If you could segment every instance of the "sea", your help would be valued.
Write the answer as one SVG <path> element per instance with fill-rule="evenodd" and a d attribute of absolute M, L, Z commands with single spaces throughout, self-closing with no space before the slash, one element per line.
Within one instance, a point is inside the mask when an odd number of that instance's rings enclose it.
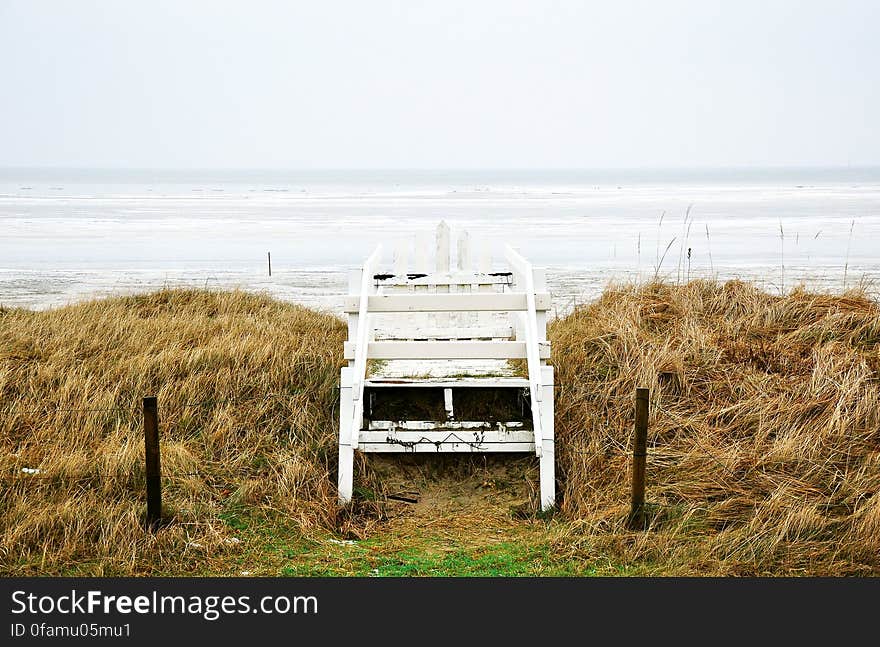
<path fill-rule="evenodd" d="M 875 297 L 880 289 L 880 168 L 830 168 L 579 170 L 337 170 L 315 171 L 241 170 L 0 169 L 0 306 L 45 309 L 109 295 L 131 294 L 165 287 L 242 288 L 335 313 L 340 312 L 349 274 L 382 242 L 390 266 L 393 254 L 446 221 L 456 238 L 462 230 L 489 248 L 494 263 L 501 263 L 503 244 L 513 245 L 536 266 L 544 267 L 557 316 L 597 297 L 608 285 L 662 279 L 676 283 L 698 278 L 750 280 L 778 294 L 799 287 L 830 293 L 861 286 Z"/>

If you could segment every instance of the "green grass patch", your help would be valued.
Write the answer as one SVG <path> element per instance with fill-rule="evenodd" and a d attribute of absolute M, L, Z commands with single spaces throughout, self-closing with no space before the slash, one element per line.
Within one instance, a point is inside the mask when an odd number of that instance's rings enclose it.
<path fill-rule="evenodd" d="M 473 577 L 572 576 L 593 575 L 597 570 L 591 565 L 579 560 L 560 558 L 554 554 L 548 542 L 538 540 L 533 543 L 512 539 L 486 545 L 461 545 L 446 538 L 436 537 L 397 539 L 392 537 L 385 539 L 373 539 L 357 542 L 329 538 L 313 548 L 296 554 L 280 571 L 280 575 L 289 576 L 430 577 Z"/>

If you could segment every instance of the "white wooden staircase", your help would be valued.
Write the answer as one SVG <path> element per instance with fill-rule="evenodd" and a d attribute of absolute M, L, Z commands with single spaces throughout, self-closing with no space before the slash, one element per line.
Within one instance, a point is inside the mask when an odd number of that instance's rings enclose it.
<path fill-rule="evenodd" d="M 348 365 L 341 370 L 338 492 L 340 503 L 347 504 L 353 495 L 353 451 L 374 452 L 534 452 L 540 463 L 540 505 L 543 511 L 555 505 L 554 448 L 554 383 L 545 325 L 550 304 L 543 270 L 535 268 L 513 248 L 505 247 L 505 267 L 493 269 L 487 245 L 480 245 L 476 267 L 472 262 L 470 237 L 466 231 L 458 234 L 455 270 L 451 262 L 451 229 L 442 221 L 437 229 L 433 264 L 424 235 L 411 249 L 407 241 L 397 243 L 391 268 L 384 267 L 381 245 L 350 278 L 347 306 L 349 337 L 344 350 Z"/>

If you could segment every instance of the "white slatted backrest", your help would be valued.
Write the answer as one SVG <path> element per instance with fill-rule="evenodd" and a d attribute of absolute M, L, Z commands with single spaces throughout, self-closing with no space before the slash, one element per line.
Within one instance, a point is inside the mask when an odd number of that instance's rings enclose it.
<path fill-rule="evenodd" d="M 470 272 L 472 268 L 471 265 L 471 259 L 470 238 L 469 234 L 465 229 L 459 233 L 457 244 L 457 266 L 459 271 L 466 272 Z"/>
<path fill-rule="evenodd" d="M 446 221 L 441 221 L 437 227 L 436 236 L 436 245 L 435 268 L 438 273 L 450 272 L 451 231 Z"/>
<path fill-rule="evenodd" d="M 492 270 L 491 249 L 487 240 L 483 238 L 479 238 L 475 242 L 474 246 L 477 259 L 476 266 L 477 272 L 484 280 L 488 280 L 488 275 Z M 498 320 L 497 314 L 489 313 L 478 313 L 477 318 L 478 324 L 484 327 L 488 327 Z M 477 287 L 478 292 L 483 292 L 490 293 L 495 291 L 495 286 L 490 283 L 480 283 Z"/>
<path fill-rule="evenodd" d="M 408 271 L 410 250 L 412 245 L 412 241 L 408 239 L 398 239 L 395 244 L 394 250 L 393 267 L 393 272 L 396 277 L 405 277 Z"/>
<path fill-rule="evenodd" d="M 461 284 L 457 286 L 458 292 L 470 293 L 474 290 L 476 277 L 472 267 L 471 248 L 471 238 L 467 230 L 463 230 L 459 232 L 457 240 L 457 253 L 456 266 L 459 273 L 466 276 L 473 275 L 474 282 L 466 284 Z M 464 327 L 474 326 L 478 324 L 478 315 L 475 313 L 456 313 L 454 318 L 453 325 Z"/>
<path fill-rule="evenodd" d="M 431 237 L 430 232 L 424 231 L 416 234 L 416 247 L 414 257 L 413 270 L 415 273 L 428 274 L 430 271 L 430 259 Z"/>
<path fill-rule="evenodd" d="M 451 232 L 449 226 L 445 221 L 441 221 L 438 225 L 436 231 L 436 247 L 435 266 L 437 274 L 449 274 L 451 267 L 450 259 L 451 253 Z M 428 317 L 433 327 L 438 328 L 449 328 L 452 324 L 452 317 L 450 313 L 434 313 Z M 450 285 L 436 285 L 434 289 L 436 293 L 446 293 L 450 292 Z"/>

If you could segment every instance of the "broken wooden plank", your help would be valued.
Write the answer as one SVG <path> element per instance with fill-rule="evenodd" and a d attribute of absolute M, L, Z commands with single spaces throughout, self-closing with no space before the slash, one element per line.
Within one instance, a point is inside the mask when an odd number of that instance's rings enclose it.
<path fill-rule="evenodd" d="M 454 442 L 495 443 L 503 443 L 510 442 L 529 443 L 534 441 L 534 436 L 531 430 L 505 431 L 442 430 L 404 431 L 396 430 L 362 430 L 360 434 L 360 442 L 367 443 L 378 443 L 396 441 L 411 443 L 412 442 L 445 443 Z"/>
<path fill-rule="evenodd" d="M 359 451 L 371 453 L 493 453 L 535 453 L 535 442 L 511 443 L 513 442 L 487 443 L 450 442 L 437 444 L 433 443 L 421 443 L 410 445 L 383 442 L 379 443 L 367 443 L 361 442 L 358 446 Z"/>

